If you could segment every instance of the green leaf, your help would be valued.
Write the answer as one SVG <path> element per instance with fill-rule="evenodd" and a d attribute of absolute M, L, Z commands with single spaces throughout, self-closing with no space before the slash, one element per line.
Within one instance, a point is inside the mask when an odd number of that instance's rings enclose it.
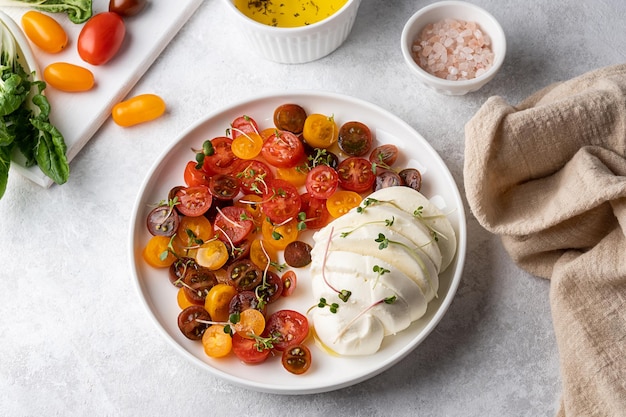
<path fill-rule="evenodd" d="M 13 145 L 7 146 L 0 146 L 0 200 L 5 193 L 8 182 L 9 170 L 11 162 L 11 155 Z"/>
<path fill-rule="evenodd" d="M 39 10 L 51 13 L 56 13 L 65 12 L 73 23 L 82 23 L 88 20 L 92 15 L 92 0 L 0 0 L 0 6 L 7 6 L 24 7 L 28 5 Z"/>

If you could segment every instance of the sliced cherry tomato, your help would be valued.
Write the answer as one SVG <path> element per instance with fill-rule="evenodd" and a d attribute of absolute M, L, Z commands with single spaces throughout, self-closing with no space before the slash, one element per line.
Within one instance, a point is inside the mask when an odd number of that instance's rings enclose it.
<path fill-rule="evenodd" d="M 251 233 L 254 228 L 254 223 L 247 214 L 246 210 L 242 207 L 228 206 L 220 210 L 214 221 L 214 230 L 217 234 L 219 239 L 227 243 L 236 245 L 242 241 Z"/>
<path fill-rule="evenodd" d="M 180 257 L 169 267 L 169 279 L 172 284 L 178 288 L 182 288 L 183 284 L 183 280 L 186 273 L 188 269 L 196 268 L 198 266 L 193 258 L 187 257 Z"/>
<path fill-rule="evenodd" d="M 148 242 L 142 253 L 144 260 L 153 267 L 158 268 L 167 268 L 175 262 L 176 258 L 168 249 L 170 238 L 165 236 L 152 236 Z"/>
<path fill-rule="evenodd" d="M 258 133 L 252 132 L 240 135 L 235 138 L 232 143 L 232 150 L 235 155 L 239 158 L 247 160 L 250 160 L 256 157 L 260 154 L 264 141 L 262 137 Z"/>
<path fill-rule="evenodd" d="M 237 293 L 237 289 L 233 286 L 223 283 L 218 283 L 210 289 L 205 299 L 205 308 L 213 320 L 219 322 L 227 322 L 230 314 L 229 309 L 230 303 L 232 299 Z"/>
<path fill-rule="evenodd" d="M 223 267 L 227 262 L 229 258 L 229 254 L 228 249 L 224 242 L 217 240 L 211 240 L 198 248 L 195 257 L 198 264 L 211 270 L 217 270 Z"/>
<path fill-rule="evenodd" d="M 39 49 L 52 54 L 58 53 L 66 48 L 68 41 L 68 35 L 60 24 L 53 18 L 45 14 L 38 11 L 31 10 L 26 12 L 22 17 L 21 22 L 25 34 Z"/>
<path fill-rule="evenodd" d="M 204 306 L 206 297 L 212 287 L 216 285 L 218 282 L 214 273 L 207 268 L 199 266 L 200 267 L 188 269 L 183 279 L 184 284 L 183 289 L 187 298 L 192 304 Z"/>
<path fill-rule="evenodd" d="M 229 305 L 229 314 L 238 314 L 248 309 L 255 309 L 260 311 L 264 316 L 267 311 L 267 307 L 266 303 L 261 303 L 261 302 L 254 291 L 248 290 L 250 291 L 243 291 L 239 292 L 234 296 L 232 298 Z"/>
<path fill-rule="evenodd" d="M 311 197 L 309 193 L 301 194 L 302 205 L 300 210 L 305 213 L 305 219 L 304 223 L 307 229 L 314 230 L 320 229 L 328 224 L 331 217 L 327 207 L 326 200 Z"/>
<path fill-rule="evenodd" d="M 333 117 L 320 114 L 311 114 L 306 118 L 302 133 L 306 143 L 315 148 L 328 148 L 332 145 L 337 142 L 339 129 Z"/>
<path fill-rule="evenodd" d="M 307 265 L 311 262 L 311 253 L 312 247 L 307 243 L 303 241 L 297 240 L 290 243 L 286 246 L 284 250 L 284 254 L 285 262 L 290 266 L 295 268 L 299 268 L 303 267 Z"/>
<path fill-rule="evenodd" d="M 203 166 L 204 171 L 211 175 L 218 173 L 227 174 L 233 171 L 235 163 L 240 159 L 232 152 L 232 139 L 224 136 L 214 138 L 210 140 L 213 148 L 213 154 L 204 157 Z"/>
<path fill-rule="evenodd" d="M 244 310 L 239 313 L 239 321 L 233 325 L 234 330 L 243 337 L 248 338 L 252 338 L 255 336 L 260 336 L 265 328 L 265 317 L 262 312 L 256 309 L 249 308 Z"/>
<path fill-rule="evenodd" d="M 184 310 L 179 313 L 177 322 L 179 328 L 185 337 L 192 340 L 200 340 L 206 330 L 210 325 L 202 321 L 211 321 L 211 316 L 202 306 L 194 305 L 184 309 Z"/>
<path fill-rule="evenodd" d="M 176 196 L 179 202 L 176 206 L 176 209 L 182 214 L 186 216 L 200 216 L 207 212 L 207 210 L 212 206 L 212 197 L 207 186 L 199 185 L 198 186 L 188 187 L 183 187 L 176 192 Z"/>
<path fill-rule="evenodd" d="M 355 156 L 363 156 L 370 152 L 373 140 L 373 138 L 370 130 L 366 125 L 361 122 L 355 121 L 350 121 L 343 124 L 339 130 L 338 139 L 339 148 L 348 155 Z"/>
<path fill-rule="evenodd" d="M 279 179 L 275 179 L 266 183 L 268 187 L 266 191 L 263 195 L 263 202 L 261 208 L 262 212 L 275 224 L 279 224 L 291 219 L 296 218 L 301 208 L 301 199 L 296 187 L 287 181 Z"/>
<path fill-rule="evenodd" d="M 202 337 L 202 343 L 204 351 L 209 357 L 220 358 L 227 356 L 232 350 L 232 338 L 229 334 L 225 332 L 225 325 L 214 324 L 206 329 Z"/>
<path fill-rule="evenodd" d="M 186 165 L 184 172 L 184 181 L 187 186 L 191 187 L 199 185 L 203 185 L 208 186 L 210 177 L 201 169 L 197 169 L 197 163 L 194 161 L 189 161 Z"/>
<path fill-rule="evenodd" d="M 186 296 L 183 288 L 181 286 L 177 292 L 177 303 L 181 310 L 183 310 L 188 307 L 189 307 L 195 304 L 190 302 Z"/>
<path fill-rule="evenodd" d="M 251 244 L 250 253 L 250 259 L 255 265 L 261 269 L 265 269 L 273 262 L 277 262 L 277 254 L 276 250 L 272 245 L 265 243 L 265 241 L 261 239 L 254 239 Z"/>
<path fill-rule="evenodd" d="M 267 304 L 271 304 L 278 300 L 281 296 L 283 291 L 283 283 L 279 275 L 272 271 L 267 271 L 265 275 L 264 281 L 262 285 L 257 289 L 259 295 Z"/>
<path fill-rule="evenodd" d="M 249 194 L 262 194 L 265 189 L 265 182 L 270 181 L 275 177 L 270 167 L 265 163 L 259 160 L 241 160 L 237 165 L 234 171 L 234 173 L 239 180 L 243 192 Z"/>
<path fill-rule="evenodd" d="M 109 11 L 114 12 L 124 17 L 128 17 L 137 15 L 141 11 L 143 10 L 147 3 L 147 0 L 109 0 Z"/>
<path fill-rule="evenodd" d="M 403 185 L 403 181 L 399 175 L 395 172 L 387 169 L 379 169 L 377 174 L 375 180 L 373 187 L 373 191 L 393 186 L 398 186 Z"/>
<path fill-rule="evenodd" d="M 326 199 L 332 195 L 337 189 L 339 182 L 339 178 L 336 170 L 326 165 L 318 165 L 311 170 L 307 175 L 305 186 L 308 192 L 312 197 L 320 199 Z"/>
<path fill-rule="evenodd" d="M 147 228 L 152 235 L 158 235 L 170 237 L 176 233 L 180 223 L 180 217 L 176 211 L 168 205 L 160 205 L 150 211 L 147 217 Z"/>
<path fill-rule="evenodd" d="M 384 167 L 391 167 L 396 161 L 399 153 L 398 149 L 395 145 L 389 144 L 385 144 L 375 148 L 370 154 L 369 158 L 370 162 L 380 165 Z"/>
<path fill-rule="evenodd" d="M 263 281 L 263 271 L 259 268 L 249 259 L 241 259 L 230 265 L 227 272 L 228 279 L 231 280 L 239 291 L 253 290 Z"/>
<path fill-rule="evenodd" d="M 292 295 L 297 286 L 297 274 L 292 270 L 288 270 L 280 277 L 283 282 L 283 289 L 282 296 L 286 297 Z"/>
<path fill-rule="evenodd" d="M 262 224 L 262 235 L 265 242 L 279 250 L 283 250 L 290 243 L 294 241 L 298 238 L 299 233 L 298 224 L 299 222 L 296 218 L 290 221 L 279 225 L 275 225 L 270 221 L 264 221 Z"/>
<path fill-rule="evenodd" d="M 310 368 L 312 360 L 312 356 L 310 350 L 305 345 L 299 344 L 290 347 L 283 351 L 281 361 L 284 368 L 291 373 L 298 375 L 305 373 Z"/>
<path fill-rule="evenodd" d="M 274 350 L 283 351 L 290 346 L 296 345 L 302 343 L 307 337 L 309 333 L 309 324 L 306 316 L 296 311 L 284 309 L 285 310 L 279 310 L 274 313 L 267 319 L 264 333 L 264 337 L 271 337 L 274 341 Z"/>
<path fill-rule="evenodd" d="M 277 107 L 274 112 L 273 118 L 274 124 L 279 130 L 283 130 L 298 134 L 302 133 L 307 115 L 306 111 L 300 106 L 296 104 L 284 104 Z"/>
<path fill-rule="evenodd" d="M 236 118 L 231 124 L 231 133 L 232 139 L 236 139 L 238 137 L 242 135 L 249 134 L 254 134 L 259 135 L 258 125 L 254 119 L 248 116 L 244 115 Z"/>
<path fill-rule="evenodd" d="M 375 180 L 375 175 L 372 169 L 372 164 L 369 160 L 359 157 L 350 157 L 340 162 L 337 170 L 339 177 L 339 185 L 346 190 L 362 193 L 370 191 Z"/>
<path fill-rule="evenodd" d="M 232 351 L 241 361 L 247 364 L 258 364 L 263 362 L 267 359 L 271 352 L 271 349 L 264 347 L 256 340 L 243 337 L 239 333 L 235 333 L 232 337 Z"/>
<path fill-rule="evenodd" d="M 65 62 L 56 62 L 49 65 L 44 69 L 43 76 L 47 84 L 59 90 L 67 92 L 81 92 L 90 90 L 95 85 L 95 79 L 93 73 L 86 68 L 73 64 Z"/>
<path fill-rule="evenodd" d="M 213 229 L 211 223 L 206 217 L 202 216 L 190 217 L 192 216 L 183 216 L 180 220 L 176 233 L 176 240 L 180 241 L 181 246 L 185 248 L 197 248 L 213 237 Z"/>
<path fill-rule="evenodd" d="M 353 191 L 340 190 L 333 194 L 330 198 L 326 200 L 326 206 L 329 212 L 332 217 L 337 218 L 346 213 L 353 208 L 356 207 L 361 203 L 362 199 L 361 195 Z"/>
<path fill-rule="evenodd" d="M 286 131 L 277 131 L 264 142 L 261 152 L 261 154 L 266 161 L 275 167 L 287 168 L 296 166 L 304 157 L 304 146 L 298 137 L 293 133 Z"/>
<path fill-rule="evenodd" d="M 240 190 L 240 182 L 235 176 L 228 174 L 216 174 L 211 176 L 209 182 L 209 190 L 212 195 L 219 200 L 228 201 L 233 200 L 235 196 L 237 196 Z"/>
<path fill-rule="evenodd" d="M 412 168 L 407 168 L 400 171 L 399 175 L 403 182 L 403 184 L 416 190 L 420 191 L 422 183 L 422 179 L 421 174 L 418 169 Z"/>
<path fill-rule="evenodd" d="M 126 31 L 125 25 L 121 16 L 113 12 L 102 12 L 92 16 L 84 25 L 79 34 L 77 42 L 78 55 L 86 62 L 93 65 L 101 65 L 106 63 L 112 59 L 118 52 L 124 40 Z"/>
<path fill-rule="evenodd" d="M 263 216 L 261 209 L 262 196 L 255 194 L 246 194 L 239 199 L 234 202 L 234 206 L 244 208 L 249 216 L 255 221 L 253 222 L 260 224 L 261 219 Z"/>
<path fill-rule="evenodd" d="M 112 117 L 115 123 L 124 127 L 128 127 L 154 120 L 163 115 L 166 109 L 166 105 L 163 99 L 157 95 L 153 94 L 141 94 L 116 104 L 112 109 Z"/>
<path fill-rule="evenodd" d="M 305 185 L 309 168 L 305 161 L 302 161 L 293 167 L 283 168 L 277 168 L 275 177 L 283 180 L 287 181 L 297 187 L 300 187 Z"/>

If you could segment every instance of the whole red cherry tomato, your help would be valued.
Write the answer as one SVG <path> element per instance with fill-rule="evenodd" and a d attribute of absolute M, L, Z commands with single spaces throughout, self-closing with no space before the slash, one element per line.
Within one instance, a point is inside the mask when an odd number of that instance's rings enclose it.
<path fill-rule="evenodd" d="M 147 2 L 146 0 L 109 0 L 109 11 L 114 12 L 122 16 L 126 17 L 133 16 L 139 13 L 146 6 Z"/>
<path fill-rule="evenodd" d="M 101 65 L 106 63 L 116 55 L 120 48 L 124 40 L 126 31 L 124 22 L 119 14 L 111 12 L 102 12 L 95 15 L 88 20 L 83 27 L 79 35 L 77 42 L 77 47 L 79 55 L 84 61 L 93 65 Z"/>

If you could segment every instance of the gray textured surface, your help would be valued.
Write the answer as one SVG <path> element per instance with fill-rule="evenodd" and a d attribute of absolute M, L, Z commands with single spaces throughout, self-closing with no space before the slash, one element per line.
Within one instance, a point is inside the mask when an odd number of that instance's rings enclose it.
<path fill-rule="evenodd" d="M 501 95 L 513 104 L 548 84 L 570 78 L 599 67 L 626 61 L 623 0 L 583 2 L 577 0 L 473 1 L 491 11 L 506 29 L 508 54 L 500 74 L 481 91 L 462 97 L 444 97 L 419 86 L 404 63 L 398 45 L 403 24 L 414 11 L 430 2 L 364 0 L 349 40 L 335 54 L 306 65 L 288 66 L 263 61 L 251 54 L 229 21 L 227 11 L 218 0 L 207 0 L 133 90 L 133 94 L 154 92 L 166 98 L 170 112 L 157 122 L 124 131 L 109 120 L 72 163 L 72 177 L 69 184 L 44 190 L 13 174 L 6 195 L 0 202 L 0 258 L 2 286 L 0 300 L 0 416 L 97 415 L 210 415 L 489 416 L 553 416 L 558 406 L 560 387 L 557 350 L 552 330 L 548 299 L 549 283 L 522 272 L 509 260 L 498 239 L 484 231 L 468 211 L 468 252 L 464 276 L 455 301 L 437 329 L 400 364 L 373 379 L 340 391 L 308 396 L 288 397 L 248 392 L 212 377 L 177 354 L 160 336 L 139 303 L 131 281 L 127 246 L 130 214 L 136 194 L 150 165 L 179 132 L 211 111 L 261 92 L 299 89 L 320 89 L 343 93 L 376 103 L 405 120 L 426 138 L 443 157 L 462 191 L 463 126 L 489 96 Z"/>

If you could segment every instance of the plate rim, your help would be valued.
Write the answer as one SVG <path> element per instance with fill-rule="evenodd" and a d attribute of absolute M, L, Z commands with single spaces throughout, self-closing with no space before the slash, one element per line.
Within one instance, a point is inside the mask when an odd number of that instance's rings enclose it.
<path fill-rule="evenodd" d="M 154 161 L 145 175 L 134 203 L 129 224 L 129 258 L 133 285 L 148 317 L 160 333 L 176 351 L 196 365 L 214 376 L 234 385 L 260 392 L 291 395 L 313 394 L 333 391 L 357 384 L 380 374 L 398 363 L 419 346 L 439 324 L 456 295 L 463 273 L 467 243 L 467 220 L 460 190 L 449 169 L 439 154 L 428 141 L 415 129 L 399 117 L 378 105 L 362 99 L 339 93 L 320 90 L 288 90 L 267 92 L 236 100 L 227 105 L 211 111 L 183 130 L 167 145 Z M 276 384 L 265 386 L 258 382 L 238 377 L 210 365 L 179 344 L 159 322 L 146 296 L 136 262 L 137 250 L 135 246 L 135 232 L 143 198 L 152 179 L 167 156 L 180 142 L 210 120 L 243 106 L 265 101 L 296 96 L 313 97 L 317 99 L 330 98 L 341 102 L 352 103 L 367 107 L 409 130 L 421 139 L 423 145 L 429 148 L 430 155 L 438 159 L 437 163 L 443 167 L 447 182 L 453 184 L 452 194 L 456 207 L 458 222 L 456 226 L 457 238 L 457 251 L 453 263 L 456 269 L 450 280 L 450 285 L 446 295 L 432 317 L 419 333 L 419 340 L 411 339 L 411 343 L 401 347 L 380 366 L 357 377 L 327 384 L 301 387 L 284 384 Z"/>

